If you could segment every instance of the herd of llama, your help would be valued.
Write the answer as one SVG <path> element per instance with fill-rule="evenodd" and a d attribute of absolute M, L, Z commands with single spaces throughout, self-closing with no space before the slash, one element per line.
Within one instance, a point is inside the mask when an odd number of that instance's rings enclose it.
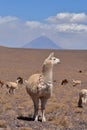
<path fill-rule="evenodd" d="M 25 80 L 20 77 L 17 78 L 16 82 L 6 82 L 0 81 L 1 86 L 5 85 L 7 87 L 9 95 L 10 94 L 14 94 L 16 89 L 18 89 L 18 86 L 22 84 L 24 84 L 24 85 L 26 88 L 27 93 L 29 94 L 33 102 L 34 108 L 34 113 L 33 118 L 35 121 L 39 121 L 38 120 L 39 103 L 41 102 L 41 108 L 42 118 L 42 122 L 45 122 L 46 121 L 45 114 L 45 107 L 48 100 L 51 96 L 52 95 L 53 83 L 53 66 L 56 64 L 60 63 L 60 59 L 59 59 L 55 57 L 54 58 L 54 53 L 52 52 L 44 61 L 42 66 L 42 70 L 41 73 L 34 74 L 30 76 L 28 80 Z M 82 104 L 85 103 L 86 103 L 87 97 L 87 91 L 86 89 L 82 89 L 79 94 L 78 107 L 82 107 Z"/>

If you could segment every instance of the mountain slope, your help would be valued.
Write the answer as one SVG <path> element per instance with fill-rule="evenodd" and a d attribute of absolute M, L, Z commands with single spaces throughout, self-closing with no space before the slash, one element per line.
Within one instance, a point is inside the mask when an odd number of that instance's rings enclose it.
<path fill-rule="evenodd" d="M 28 48 L 41 49 L 60 49 L 62 48 L 57 45 L 51 40 L 47 37 L 46 36 L 42 36 L 40 37 L 39 37 L 24 45 L 23 48 Z"/>

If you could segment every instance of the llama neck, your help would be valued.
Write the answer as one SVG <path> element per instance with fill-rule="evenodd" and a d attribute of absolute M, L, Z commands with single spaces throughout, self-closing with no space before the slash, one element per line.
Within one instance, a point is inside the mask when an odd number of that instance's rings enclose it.
<path fill-rule="evenodd" d="M 48 82 L 52 83 L 53 79 L 53 67 L 51 66 L 43 66 L 42 73 L 44 80 L 45 83 L 50 83 Z"/>
<path fill-rule="evenodd" d="M 16 84 L 18 86 L 20 86 L 19 81 L 17 79 Z"/>

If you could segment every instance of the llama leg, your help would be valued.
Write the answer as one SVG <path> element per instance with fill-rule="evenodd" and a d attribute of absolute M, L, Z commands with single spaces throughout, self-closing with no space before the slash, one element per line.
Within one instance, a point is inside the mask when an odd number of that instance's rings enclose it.
<path fill-rule="evenodd" d="M 41 98 L 41 105 L 42 117 L 42 122 L 45 122 L 46 121 L 45 114 L 45 107 L 47 100 L 46 98 Z"/>
<path fill-rule="evenodd" d="M 86 103 L 86 97 L 84 97 L 86 96 L 82 97 L 82 102 L 85 103 Z"/>
<path fill-rule="evenodd" d="M 12 94 L 15 94 L 15 89 L 12 88 Z"/>
<path fill-rule="evenodd" d="M 79 95 L 78 107 L 81 107 L 82 109 L 82 96 Z"/>
<path fill-rule="evenodd" d="M 38 121 L 38 115 L 39 103 L 39 99 L 33 99 L 34 107 L 34 116 L 33 117 L 35 121 Z"/>
<path fill-rule="evenodd" d="M 11 92 L 9 93 L 13 94 L 13 91 L 11 87 Z"/>
<path fill-rule="evenodd" d="M 11 89 L 10 87 L 8 93 L 11 94 Z"/>

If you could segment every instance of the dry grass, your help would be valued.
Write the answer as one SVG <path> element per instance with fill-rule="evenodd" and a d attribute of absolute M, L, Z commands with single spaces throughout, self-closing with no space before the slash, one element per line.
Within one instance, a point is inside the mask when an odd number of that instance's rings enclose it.
<path fill-rule="evenodd" d="M 7 124 L 5 120 L 0 120 L 0 128 L 7 128 Z"/>
<path fill-rule="evenodd" d="M 66 129 L 70 128 L 74 130 L 75 129 L 79 130 L 79 126 L 81 130 L 83 129 L 87 129 L 87 128 L 83 128 L 87 126 L 87 105 L 84 105 L 83 109 L 78 108 L 78 96 L 79 90 L 80 90 L 87 87 L 87 51 L 55 51 L 55 55 L 60 58 L 61 62 L 62 63 L 57 66 L 55 66 L 54 71 L 54 79 L 55 79 L 52 98 L 50 98 L 46 106 L 46 112 L 47 122 L 45 123 L 38 122 L 38 124 L 29 120 L 25 120 L 29 117 L 30 113 L 32 116 L 33 112 L 33 103 L 31 99 L 27 93 L 25 89 L 25 87 L 21 86 L 16 91 L 15 95 L 8 95 L 7 90 L 6 88 L 0 88 L 0 128 L 5 128 L 9 125 L 10 128 L 15 130 L 16 128 L 19 130 L 33 130 L 34 126 L 38 129 L 42 130 L 41 129 L 43 128 L 44 130 L 50 128 L 50 130 L 58 129 L 60 128 L 61 130 L 65 128 Z M 0 74 L 1 72 L 0 79 L 1 79 L 5 81 L 15 81 L 18 76 L 20 76 L 26 79 L 33 73 L 37 71 L 41 72 L 40 71 L 43 61 L 51 51 L 49 50 L 39 50 L 13 49 L 0 48 Z M 76 85 L 78 86 L 73 87 L 72 84 L 72 79 L 78 79 L 82 81 L 82 86 Z M 61 86 L 60 84 L 63 79 L 67 79 L 69 81 L 68 84 Z M 26 119 L 24 119 L 18 120 L 17 116 L 18 117 L 26 117 Z M 53 126 L 57 127 L 55 129 L 51 128 Z M 77 72 L 81 69 L 82 73 Z M 80 122 L 84 123 L 82 126 Z M 9 62 L 9 58 L 10 60 L 12 62 Z M 39 58 L 39 62 L 37 62 L 38 60 Z M 32 124 L 34 125 L 33 127 Z M 16 127 L 19 126 L 18 128 Z"/>
<path fill-rule="evenodd" d="M 54 125 L 58 126 L 62 128 L 63 127 L 68 128 L 72 128 L 72 126 L 73 126 L 71 122 L 68 118 L 67 116 L 63 115 L 59 116 L 57 120 L 55 117 L 49 118 L 49 121 Z"/>
<path fill-rule="evenodd" d="M 56 86 L 55 90 L 52 97 L 49 99 L 46 108 L 46 115 L 51 115 L 47 117 L 48 122 L 49 122 L 54 125 L 61 128 L 73 128 L 73 124 L 71 118 L 70 120 L 70 116 L 67 116 L 67 112 L 68 114 L 70 110 L 70 107 L 72 107 L 73 112 L 76 113 L 75 117 L 77 118 L 81 118 L 86 124 L 87 122 L 87 117 L 84 113 L 84 110 L 77 107 L 77 101 L 78 95 L 73 96 L 73 99 L 72 97 L 76 92 L 77 91 L 78 93 L 78 89 L 76 88 L 69 88 L 72 86 L 64 86 L 67 88 L 63 88 L 63 85 L 62 87 Z M 0 113 L 6 113 L 10 118 L 11 119 L 16 116 L 23 117 L 27 117 L 30 115 L 28 114 L 33 114 L 33 103 L 29 95 L 26 95 L 26 93 L 25 88 L 20 88 L 16 93 L 15 95 L 9 95 L 4 93 L 6 92 L 1 93 L 0 102 L 3 106 L 1 109 Z M 20 130 L 32 130 L 31 128 L 23 127 L 24 128 L 20 128 Z M 2 122 L 1 125 L 1 127 L 6 127 L 6 122 Z M 16 109 L 17 111 L 14 110 Z M 68 92 L 67 90 L 68 88 Z M 14 107 L 15 105 L 15 109 Z M 81 115 L 78 115 L 79 114 Z"/>
<path fill-rule="evenodd" d="M 20 128 L 19 130 L 34 130 L 32 128 L 22 127 L 24 128 Z"/>

